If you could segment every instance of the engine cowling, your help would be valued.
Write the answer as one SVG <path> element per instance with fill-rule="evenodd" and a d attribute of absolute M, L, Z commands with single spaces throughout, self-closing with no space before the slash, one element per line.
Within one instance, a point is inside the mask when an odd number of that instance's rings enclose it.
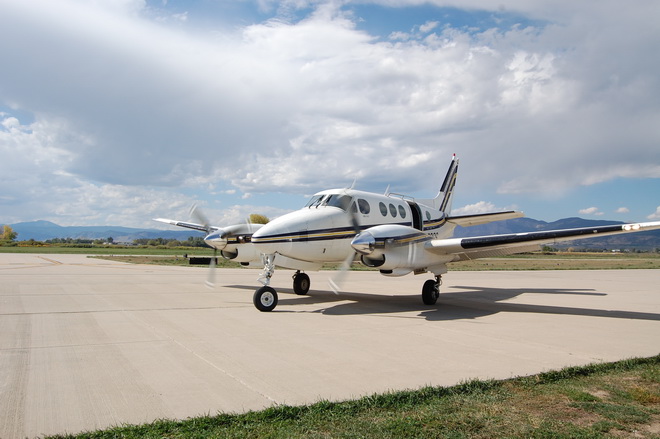
<path fill-rule="evenodd" d="M 453 260 L 453 256 L 447 256 L 446 261 L 442 257 L 426 250 L 425 244 L 432 239 L 429 235 L 411 227 L 399 225 L 380 225 L 365 230 L 360 233 L 352 240 L 351 245 L 360 256 L 360 260 L 364 265 L 377 268 L 385 275 L 400 276 L 407 274 L 415 270 L 425 270 L 431 266 L 436 266 Z"/>
<path fill-rule="evenodd" d="M 235 224 L 215 231 L 206 236 L 204 240 L 208 245 L 220 251 L 220 254 L 223 258 L 242 263 L 256 262 L 260 261 L 260 255 L 256 250 L 254 246 L 250 245 L 252 234 L 263 226 L 259 224 Z"/>

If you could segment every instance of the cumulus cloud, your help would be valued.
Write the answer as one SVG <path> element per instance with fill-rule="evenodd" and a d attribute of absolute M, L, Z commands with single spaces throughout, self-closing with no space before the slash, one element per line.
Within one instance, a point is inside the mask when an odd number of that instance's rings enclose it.
<path fill-rule="evenodd" d="M 629 213 L 631 211 L 626 207 L 621 207 L 616 210 L 616 213 L 623 214 Z"/>
<path fill-rule="evenodd" d="M 655 1 L 640 1 L 631 9 L 607 2 L 512 2 L 507 8 L 537 21 L 534 25 L 474 30 L 426 20 L 409 31 L 380 38 L 360 29 L 345 3 L 316 1 L 259 2 L 262 11 L 276 10 L 274 19 L 248 25 L 203 29 L 187 28 L 191 13 L 178 12 L 165 21 L 141 0 L 83 2 L 74 0 L 29 0 L 5 4 L 0 19 L 0 55 L 4 61 L 0 76 L 0 103 L 31 112 L 35 118 L 33 125 L 5 115 L 0 138 L 2 151 L 12 157 L 2 175 L 13 182 L 3 200 L 35 197 L 48 182 L 58 184 L 51 196 L 78 197 L 80 210 L 85 194 L 111 194 L 127 204 L 145 186 L 144 197 L 162 195 L 179 201 L 179 187 L 214 191 L 235 190 L 247 194 L 270 192 L 308 193 L 324 187 L 345 186 L 356 178 L 368 189 L 391 183 L 402 191 L 426 190 L 455 151 L 473 169 L 460 180 L 467 188 L 492 187 L 500 193 L 562 194 L 577 186 L 630 177 L 660 178 L 659 123 L 660 60 L 647 56 L 660 45 Z M 460 7 L 490 10 L 493 3 L 470 0 Z M 387 6 L 406 6 L 407 2 L 387 1 Z M 451 4 L 437 0 L 438 7 Z"/>
<path fill-rule="evenodd" d="M 604 213 L 600 211 L 597 207 L 590 207 L 583 209 L 579 210 L 579 214 L 585 215 L 589 215 L 602 216 Z"/>
<path fill-rule="evenodd" d="M 453 209 L 451 210 L 452 215 L 467 215 L 489 213 L 501 211 L 512 210 L 508 208 L 500 208 L 494 205 L 493 203 L 484 201 L 480 201 L 473 204 L 466 205 L 462 207 Z"/>
<path fill-rule="evenodd" d="M 655 212 L 647 216 L 648 219 L 653 220 L 660 220 L 660 206 L 658 206 Z"/>

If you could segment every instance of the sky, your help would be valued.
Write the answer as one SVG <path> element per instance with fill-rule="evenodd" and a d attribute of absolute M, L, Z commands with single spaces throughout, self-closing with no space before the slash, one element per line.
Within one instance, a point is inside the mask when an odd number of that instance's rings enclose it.
<path fill-rule="evenodd" d="M 436 194 L 454 152 L 461 162 L 452 213 L 463 214 L 511 209 L 522 210 L 528 217 L 548 221 L 569 217 L 630 221 L 660 220 L 660 34 L 658 1 L 572 0 L 432 0 L 325 1 L 321 0 L 0 0 L 0 225 L 44 219 L 63 225 L 113 225 L 158 228 L 155 217 L 189 220 L 189 207 L 196 203 L 216 226 L 240 223 L 252 212 L 273 218 L 302 207 L 315 191 L 353 186 L 360 190 L 402 193 L 428 199 Z"/>

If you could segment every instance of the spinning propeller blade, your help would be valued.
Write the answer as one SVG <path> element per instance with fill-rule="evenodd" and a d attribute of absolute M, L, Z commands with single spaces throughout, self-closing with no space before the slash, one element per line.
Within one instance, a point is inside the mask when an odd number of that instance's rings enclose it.
<path fill-rule="evenodd" d="M 339 294 L 342 284 L 346 277 L 346 274 L 350 268 L 357 252 L 351 251 L 348 256 L 343 262 L 339 271 L 329 280 L 329 284 L 332 290 L 335 294 Z M 356 236 L 361 232 L 360 228 L 356 202 L 354 201 L 347 207 L 346 211 Z"/>
<path fill-rule="evenodd" d="M 205 282 L 207 287 L 212 288 L 215 286 L 215 272 L 217 256 L 217 251 L 218 250 L 214 249 L 213 256 L 210 261 L 208 275 L 206 282 Z"/>
<path fill-rule="evenodd" d="M 193 204 L 190 210 L 190 216 L 197 222 L 203 225 L 206 229 L 207 236 L 212 231 L 209 220 L 206 216 L 197 205 L 198 204 Z"/>
<path fill-rule="evenodd" d="M 210 227 L 210 223 L 207 217 L 203 212 L 197 205 L 198 204 L 193 204 L 190 210 L 190 216 L 197 222 L 203 225 L 205 228 L 207 236 L 214 230 Z M 212 288 L 215 286 L 215 272 L 217 256 L 217 250 L 214 246 L 213 251 L 213 256 L 210 261 L 209 266 L 208 276 L 205 283 L 207 287 Z"/>

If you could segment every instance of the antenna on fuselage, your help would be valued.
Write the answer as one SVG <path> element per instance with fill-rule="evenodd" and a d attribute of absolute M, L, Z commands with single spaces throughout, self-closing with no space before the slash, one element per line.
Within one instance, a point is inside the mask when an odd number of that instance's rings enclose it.
<path fill-rule="evenodd" d="M 357 177 L 355 177 L 350 187 L 349 186 L 349 190 L 355 189 L 354 188 L 357 182 Z"/>
<path fill-rule="evenodd" d="M 390 186 L 389 183 L 386 189 L 384 194 L 385 196 L 389 196 L 390 192 Z"/>

